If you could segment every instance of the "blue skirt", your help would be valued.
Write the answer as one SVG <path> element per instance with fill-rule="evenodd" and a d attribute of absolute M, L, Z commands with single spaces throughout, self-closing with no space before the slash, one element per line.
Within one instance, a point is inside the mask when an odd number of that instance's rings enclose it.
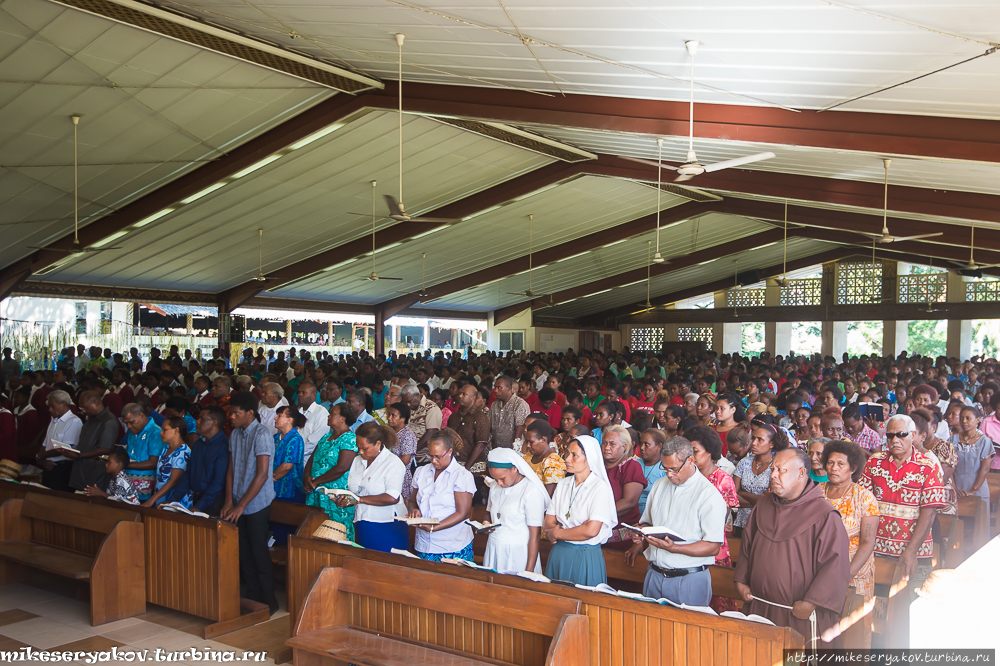
<path fill-rule="evenodd" d="M 601 547 L 597 545 L 580 544 L 563 541 L 558 541 L 552 548 L 548 557 L 545 574 L 549 579 L 567 581 L 577 584 L 592 586 L 602 583 L 607 583 L 607 578 L 605 562 Z"/>
<path fill-rule="evenodd" d="M 443 553 L 435 554 L 416 551 L 417 555 L 424 560 L 437 562 L 443 559 L 460 559 L 469 561 L 473 561 L 473 545 L 471 541 L 469 544 L 459 551 L 451 553 Z"/>
<path fill-rule="evenodd" d="M 356 542 L 364 548 L 388 553 L 393 548 L 405 550 L 408 548 L 408 525 L 404 522 L 395 520 L 388 522 L 357 521 L 354 525 Z"/>

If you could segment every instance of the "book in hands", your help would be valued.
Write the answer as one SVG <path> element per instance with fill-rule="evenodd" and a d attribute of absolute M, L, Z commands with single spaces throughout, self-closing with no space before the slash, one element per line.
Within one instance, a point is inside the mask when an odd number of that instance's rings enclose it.
<path fill-rule="evenodd" d="M 644 537 L 662 538 L 667 536 L 672 542 L 683 543 L 688 541 L 677 534 L 676 531 L 670 528 L 659 526 L 652 526 L 642 527 L 634 526 L 622 523 L 622 527 L 632 532 Z"/>
<path fill-rule="evenodd" d="M 409 526 L 430 525 L 439 525 L 440 520 L 432 518 L 421 517 L 415 518 L 410 518 L 403 516 L 395 516 L 393 520 L 406 522 Z"/>
<path fill-rule="evenodd" d="M 61 451 L 68 451 L 74 453 L 79 453 L 76 448 L 68 444 L 56 440 L 52 440 L 52 450 Z"/>
<path fill-rule="evenodd" d="M 332 498 L 343 497 L 349 500 L 353 504 L 358 504 L 360 501 L 360 497 L 352 491 L 345 489 L 333 489 L 323 487 L 318 488 L 328 496 Z"/>
<path fill-rule="evenodd" d="M 464 522 L 471 526 L 475 534 L 479 534 L 491 531 L 501 526 L 501 523 L 483 523 L 473 520 L 467 520 Z"/>
<path fill-rule="evenodd" d="M 161 503 L 158 508 L 168 511 L 176 512 L 198 517 L 209 518 L 210 516 L 206 513 L 189 509 L 178 502 L 171 502 L 169 503 Z"/>

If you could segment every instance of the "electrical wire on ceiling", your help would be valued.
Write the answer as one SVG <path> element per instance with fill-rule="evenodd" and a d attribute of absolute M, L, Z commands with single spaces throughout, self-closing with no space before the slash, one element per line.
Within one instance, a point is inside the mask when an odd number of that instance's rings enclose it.
<path fill-rule="evenodd" d="M 539 58 L 532 47 L 530 41 L 524 36 L 508 10 L 502 0 L 497 0 L 509 20 L 517 32 L 521 41 L 532 55 L 538 64 L 545 73 L 561 95 L 565 97 L 565 93 L 552 75 Z"/>
<path fill-rule="evenodd" d="M 992 55 L 998 51 L 1000 47 L 996 46 L 992 46 L 984 52 L 961 61 L 911 78 L 907 80 L 866 93 L 823 107 L 817 111 L 817 113 L 831 110 L 850 103 L 897 88 L 947 70 L 951 69 L 986 56 Z"/>
<path fill-rule="evenodd" d="M 816 0 L 819 2 L 842 9 L 852 11 L 883 20 L 889 21 L 935 34 L 954 38 L 973 43 L 977 43 L 989 46 L 1000 46 L 998 43 L 974 38 L 933 28 L 912 22 L 882 14 L 869 10 L 828 0 Z"/>
<path fill-rule="evenodd" d="M 604 64 L 649 76 L 681 84 L 687 87 L 690 83 L 685 80 L 617 62 L 551 43 L 529 37 L 525 37 L 526 41 L 535 44 Z M 505 30 L 477 23 L 403 2 L 399 0 L 384 0 L 398 6 L 466 25 L 486 30 L 520 40 L 518 35 Z M 775 102 L 717 88 L 703 84 L 695 84 L 699 89 L 744 99 L 798 113 L 800 110 L 782 105 Z"/>

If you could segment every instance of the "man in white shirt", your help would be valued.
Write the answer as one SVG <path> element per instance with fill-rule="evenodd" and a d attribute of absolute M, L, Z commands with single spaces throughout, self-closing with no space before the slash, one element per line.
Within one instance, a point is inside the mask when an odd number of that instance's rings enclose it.
<path fill-rule="evenodd" d="M 87 354 L 85 345 L 79 343 L 76 348 L 77 350 L 74 366 L 74 371 L 79 372 L 82 370 L 86 370 L 91 360 Z"/>
<path fill-rule="evenodd" d="M 667 536 L 642 538 L 633 535 L 633 545 L 626 555 L 626 563 L 633 565 L 637 554 L 644 549 L 646 558 L 650 563 L 643 586 L 643 595 L 654 598 L 666 598 L 675 603 L 693 606 L 708 606 L 711 599 L 711 577 L 708 567 L 713 564 L 723 542 L 727 508 L 721 494 L 699 471 L 694 461 L 691 442 L 682 437 L 673 437 L 662 446 L 661 464 L 667 474 L 652 485 L 640 523 L 641 527 L 653 526 L 666 528 L 680 539 L 674 540 Z"/>
<path fill-rule="evenodd" d="M 328 422 L 329 412 L 316 401 L 317 387 L 311 380 L 304 380 L 298 385 L 297 398 L 298 409 L 307 419 L 306 425 L 298 430 L 304 441 L 304 460 L 308 461 L 317 444 L 331 429 Z"/>
<path fill-rule="evenodd" d="M 289 405 L 288 401 L 283 395 L 283 388 L 275 382 L 268 382 L 260 387 L 261 393 L 261 398 L 258 411 L 261 424 L 265 426 L 272 436 L 277 433 L 277 429 L 275 425 L 276 410 Z"/>
<path fill-rule="evenodd" d="M 71 454 L 67 457 L 54 448 L 56 444 L 73 448 L 77 447 L 83 423 L 81 419 L 70 411 L 71 397 L 65 391 L 57 390 L 50 393 L 47 399 L 48 408 L 52 418 L 43 440 L 43 448 L 37 456 L 37 462 L 43 470 L 42 484 L 53 490 L 72 492 L 69 483 L 73 460 L 77 459 L 79 455 Z"/>

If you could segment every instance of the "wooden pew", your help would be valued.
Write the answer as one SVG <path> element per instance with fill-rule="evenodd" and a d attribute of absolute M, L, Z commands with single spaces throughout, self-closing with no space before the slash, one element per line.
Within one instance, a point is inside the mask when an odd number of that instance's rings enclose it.
<path fill-rule="evenodd" d="M 875 585 L 874 627 L 872 637 L 872 647 L 886 649 L 905 648 L 909 647 L 909 614 L 910 592 L 907 588 L 909 583 L 903 580 L 902 569 L 896 558 L 876 556 Z"/>
<path fill-rule="evenodd" d="M 964 521 L 956 515 L 949 515 L 939 514 L 938 518 L 941 529 L 941 535 L 942 567 L 947 568 L 955 568 L 966 559 L 964 535 L 965 531 Z"/>
<path fill-rule="evenodd" d="M 74 494 L 36 488 L 23 484 L 0 482 L 0 499 L 24 497 L 28 492 L 78 503 L 111 507 L 137 515 L 142 524 L 144 540 L 146 601 L 213 621 L 203 629 L 203 638 L 212 638 L 268 620 L 270 614 L 266 605 L 240 598 L 239 575 L 238 534 L 235 525 L 218 519 L 209 519 Z M 35 534 L 34 539 L 60 548 L 65 543 L 89 543 L 96 553 L 96 544 L 71 525 L 55 525 L 43 534 Z"/>
<path fill-rule="evenodd" d="M 580 613 L 582 603 L 578 600 L 390 564 L 347 558 L 342 567 L 322 569 L 311 589 L 287 644 L 292 647 L 296 664 L 321 666 L 356 661 L 371 666 L 396 666 L 446 662 L 455 666 L 472 666 L 478 664 L 506 664 L 528 666 L 590 666 L 589 619 Z"/>
<path fill-rule="evenodd" d="M 590 618 L 590 657 L 592 666 L 617 666 L 621 664 L 642 664 L 646 666 L 738 663 L 742 666 L 772 666 L 782 661 L 783 649 L 803 649 L 804 641 L 801 635 L 787 627 L 775 627 L 737 619 L 723 618 L 552 584 L 536 583 L 514 576 L 505 576 L 448 564 L 423 561 L 367 550 L 362 550 L 330 542 L 293 536 L 289 538 L 288 595 L 292 626 L 295 626 L 307 592 L 323 567 L 340 567 L 349 558 L 361 559 L 367 562 L 381 562 L 468 579 L 484 581 L 577 599 L 583 603 L 582 613 Z M 462 623 L 442 620 L 435 625 L 462 637 L 475 636 L 470 627 Z M 504 638 L 518 643 L 517 637 Z M 275 660 L 281 664 L 283 654 Z"/>
<path fill-rule="evenodd" d="M 93 506 L 71 500 L 33 493 L 29 493 L 22 499 L 7 499 L 0 507 L 0 585 L 28 579 L 32 568 L 90 584 L 91 624 L 95 626 L 145 613 L 145 565 L 143 551 L 143 528 L 136 513 L 111 507 Z"/>
<path fill-rule="evenodd" d="M 966 523 L 967 549 L 969 554 L 978 550 L 989 540 L 989 515 L 988 504 L 978 497 L 966 497 L 958 499 L 957 514 Z M 971 539 L 968 533 L 971 527 Z"/>
<path fill-rule="evenodd" d="M 325 513 L 316 507 L 276 500 L 272 502 L 269 522 L 296 527 L 293 534 L 309 537 L 327 517 Z M 287 563 L 287 545 L 276 545 L 269 548 L 272 564 L 278 567 L 285 567 Z"/>

